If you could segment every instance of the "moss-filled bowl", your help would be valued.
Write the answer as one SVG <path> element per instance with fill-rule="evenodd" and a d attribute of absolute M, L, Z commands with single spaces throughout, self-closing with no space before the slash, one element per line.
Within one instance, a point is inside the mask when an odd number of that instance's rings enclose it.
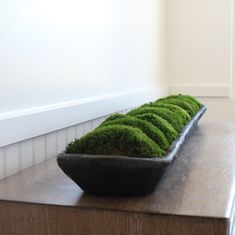
<path fill-rule="evenodd" d="M 63 171 L 86 192 L 91 194 L 103 196 L 138 196 L 152 193 L 161 179 L 169 168 L 174 159 L 176 158 L 183 144 L 194 128 L 203 114 L 205 113 L 207 107 L 203 106 L 199 110 L 182 130 L 179 137 L 173 142 L 168 150 L 166 155 L 160 158 L 142 158 L 122 156 L 98 155 L 76 154 L 69 154 L 63 153 L 58 156 L 57 160 L 58 164 Z"/>

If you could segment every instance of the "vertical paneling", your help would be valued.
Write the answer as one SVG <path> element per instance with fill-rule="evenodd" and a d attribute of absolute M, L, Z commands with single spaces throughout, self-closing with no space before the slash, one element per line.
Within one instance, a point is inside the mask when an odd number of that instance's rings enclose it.
<path fill-rule="evenodd" d="M 58 154 L 65 150 L 66 144 L 67 146 L 66 139 L 66 129 L 62 129 L 62 130 L 57 131 L 56 136 L 57 134 L 56 139 L 57 137 L 56 142 L 56 153 Z"/>
<path fill-rule="evenodd" d="M 34 138 L 34 142 L 35 148 L 34 146 L 35 154 L 35 164 L 39 163 L 45 160 L 45 136 L 41 136 Z"/>
<path fill-rule="evenodd" d="M 89 132 L 93 129 L 93 123 L 92 125 L 91 121 L 87 121 L 89 122 L 84 122 L 83 125 L 83 135 L 87 134 Z"/>
<path fill-rule="evenodd" d="M 21 159 L 22 165 L 21 163 L 22 169 L 24 169 L 33 165 L 34 162 L 35 164 L 33 157 L 32 139 L 29 140 L 27 140 L 19 143 L 20 148 L 18 148 L 22 151 L 18 153 L 20 154 L 18 155 L 22 158 L 18 160 L 20 161 Z"/>
<path fill-rule="evenodd" d="M 68 128 L 67 129 L 67 143 L 70 143 L 72 140 L 73 142 L 76 137 L 76 126 L 72 126 Z"/>
<path fill-rule="evenodd" d="M 4 172 L 3 167 L 4 167 L 3 162 L 3 151 L 4 150 L 0 149 L 0 179 L 3 178 L 4 174 L 2 173 Z"/>
<path fill-rule="evenodd" d="M 20 141 L 18 144 L 18 169 L 21 170 L 22 170 L 22 146 Z"/>
<path fill-rule="evenodd" d="M 83 136 L 84 135 L 83 132 L 84 127 L 83 129 L 83 123 L 79 123 L 81 124 L 76 125 L 76 138 L 79 138 Z"/>
<path fill-rule="evenodd" d="M 56 156 L 56 132 L 53 132 L 46 135 L 46 158 L 49 159 Z"/>
<path fill-rule="evenodd" d="M 56 156 L 63 151 L 64 151 L 67 144 L 72 141 L 76 138 L 79 138 L 91 131 L 98 126 L 108 117 L 106 116 L 99 118 L 79 124 L 63 129 L 27 140 L 14 144 L 4 147 L 0 148 L 0 179 L 25 169 L 35 164 L 39 163 L 48 159 Z M 119 113 L 126 113 L 126 111 L 123 111 Z"/>
<path fill-rule="evenodd" d="M 6 152 L 6 148 L 3 148 L 1 149 L 3 153 L 3 177 L 6 177 L 7 175 L 7 159 Z"/>
<path fill-rule="evenodd" d="M 19 171 L 19 148 L 18 143 L 12 145 L 10 145 L 6 147 L 6 153 L 7 169 L 7 175 L 11 175 Z"/>

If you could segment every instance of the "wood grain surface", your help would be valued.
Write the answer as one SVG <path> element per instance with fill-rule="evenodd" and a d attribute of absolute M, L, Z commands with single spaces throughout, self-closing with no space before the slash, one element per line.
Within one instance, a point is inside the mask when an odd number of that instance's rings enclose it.
<path fill-rule="evenodd" d="M 182 216 L 162 215 L 147 214 L 115 211 L 107 210 L 92 209 L 88 210 L 77 207 L 63 207 L 34 204 L 28 204 L 4 202 L 0 202 L 0 234 L 3 235 L 155 235 L 224 235 L 228 234 L 228 221 L 224 219 L 217 219 L 193 217 Z"/>
<path fill-rule="evenodd" d="M 4 234 L 8 218 L 15 221 L 16 227 L 22 225 L 27 233 L 23 234 L 36 234 L 35 231 L 30 232 L 30 228 L 26 228 L 29 220 L 37 227 L 44 226 L 55 226 L 56 233 L 50 229 L 50 233 L 42 232 L 37 234 L 162 234 L 177 234 L 185 235 L 203 234 L 207 235 L 214 234 L 231 234 L 234 214 L 235 172 L 235 123 L 201 123 L 195 130 L 192 135 L 187 141 L 180 154 L 165 177 L 160 183 L 154 193 L 148 196 L 131 198 L 111 198 L 97 197 L 86 194 L 59 169 L 55 158 L 0 181 L 0 234 Z M 75 230 L 68 233 L 63 233 L 67 227 Z M 62 225 L 65 220 L 67 225 Z M 72 221 L 77 224 L 72 226 Z M 88 231 L 88 233 L 81 232 Z"/>

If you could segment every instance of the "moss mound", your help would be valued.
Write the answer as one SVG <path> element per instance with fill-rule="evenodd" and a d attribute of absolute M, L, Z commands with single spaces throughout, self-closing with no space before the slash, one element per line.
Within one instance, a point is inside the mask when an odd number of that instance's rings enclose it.
<path fill-rule="evenodd" d="M 183 99 L 180 98 L 179 100 L 182 100 L 186 102 L 191 105 L 194 109 L 195 113 L 193 114 L 196 114 L 199 110 L 200 108 L 196 105 L 198 104 L 196 104 L 190 100 L 185 98 Z"/>
<path fill-rule="evenodd" d="M 117 114 L 114 114 L 110 116 L 104 121 L 100 124 L 102 125 L 107 122 L 121 118 L 125 116 L 124 114 L 120 114 L 116 113 Z"/>
<path fill-rule="evenodd" d="M 203 106 L 202 105 L 198 100 L 193 97 L 192 96 L 179 94 L 180 95 L 173 95 L 166 97 L 169 98 L 176 98 L 181 99 L 186 101 L 190 101 L 194 103 L 199 109 Z"/>
<path fill-rule="evenodd" d="M 147 158 L 160 157 L 164 155 L 165 151 L 163 150 L 149 138 L 139 129 L 128 126 L 118 125 L 112 125 L 110 126 L 105 126 L 101 128 L 98 128 L 79 139 L 72 142 L 68 145 L 66 149 L 66 153 L 92 154 L 111 155 L 116 155 L 136 157 L 143 157 Z"/>
<path fill-rule="evenodd" d="M 183 109 L 180 107 L 176 105 L 165 103 L 152 102 L 147 104 L 146 104 L 141 107 L 158 107 L 165 108 L 173 112 L 174 112 L 183 119 L 183 124 L 186 124 L 189 120 L 190 122 L 191 118 L 189 114 Z"/>
<path fill-rule="evenodd" d="M 167 139 L 161 130 L 150 123 L 150 122 L 138 119 L 138 118 L 126 115 L 124 117 L 109 121 L 102 124 L 101 127 L 103 126 L 118 125 L 124 125 L 131 126 L 137 128 L 138 128 L 150 138 L 163 149 L 165 150 L 169 147 L 169 143 Z"/>
<path fill-rule="evenodd" d="M 177 99 L 178 100 L 180 100 L 186 102 L 193 108 L 195 113 L 199 110 L 199 107 L 196 105 L 198 104 L 196 104 L 191 100 L 187 98 L 179 96 Z M 166 98 L 169 99 L 176 99 L 174 98 Z"/>
<path fill-rule="evenodd" d="M 197 111 L 198 110 L 194 108 L 196 107 L 194 107 L 188 102 L 184 100 L 173 98 L 164 98 L 166 99 L 161 99 L 156 101 L 156 103 L 164 103 L 176 105 L 180 107 L 186 111 L 192 118 L 194 115 Z"/>
<path fill-rule="evenodd" d="M 184 126 L 183 121 L 178 115 L 173 112 L 168 110 L 164 108 L 154 107 L 141 107 L 143 108 L 138 108 L 133 110 L 128 113 L 130 115 L 136 116 L 137 115 L 149 113 L 155 114 L 161 117 L 167 121 L 173 126 L 175 130 L 179 132 L 182 128 Z"/>
<path fill-rule="evenodd" d="M 164 119 L 159 116 L 156 115 L 151 113 L 149 113 L 145 114 L 137 115 L 136 117 L 142 120 L 145 120 L 149 122 L 160 129 L 163 132 L 167 139 L 170 145 L 176 138 L 177 138 L 178 134 L 176 130 L 175 130 L 171 124 Z"/>

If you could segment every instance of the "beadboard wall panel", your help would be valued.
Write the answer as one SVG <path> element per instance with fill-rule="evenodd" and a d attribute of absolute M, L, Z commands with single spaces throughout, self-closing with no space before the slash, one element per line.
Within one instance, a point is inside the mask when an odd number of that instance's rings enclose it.
<path fill-rule="evenodd" d="M 66 129 L 62 129 L 62 130 L 57 131 L 56 138 L 56 152 L 57 154 L 63 151 L 64 150 L 67 143 Z M 78 135 L 77 138 L 79 137 Z"/>
<path fill-rule="evenodd" d="M 20 170 L 19 167 L 19 144 L 15 144 L 7 146 L 4 150 L 5 159 L 4 159 L 6 162 L 6 166 L 5 173 L 6 171 L 7 175 L 11 175 L 14 174 Z"/>
<path fill-rule="evenodd" d="M 44 136 L 40 136 L 36 138 L 33 139 L 35 147 L 34 149 L 35 151 L 35 164 L 39 163 L 45 160 L 46 160 L 46 156 L 45 151 L 46 153 L 45 146 L 45 134 Z M 30 155 L 29 158 L 30 160 Z M 24 144 L 24 141 L 23 142 Z"/>
<path fill-rule="evenodd" d="M 46 160 L 51 158 L 55 156 L 56 152 L 56 135 L 57 133 L 55 132 L 54 132 L 47 134 L 45 137 L 45 154 Z M 74 138 L 70 140 L 72 141 L 75 137 L 74 135 Z"/>
<path fill-rule="evenodd" d="M 1 148 L 0 153 L 0 178 L 3 178 L 3 151 Z"/>
<path fill-rule="evenodd" d="M 108 117 L 106 116 L 89 121 L 85 122 L 66 128 L 53 132 L 33 138 L 10 145 L 0 148 L 0 179 L 9 176 L 27 168 L 46 160 L 56 156 L 61 152 L 64 151 L 67 144 L 75 139 L 80 137 L 91 131 L 99 125 L 103 121 Z M 125 113 L 130 110 L 126 110 L 119 113 Z"/>
<path fill-rule="evenodd" d="M 22 142 L 18 143 L 19 150 L 18 155 L 19 153 L 18 159 L 19 157 L 19 170 L 22 170 L 27 168 L 35 164 L 35 141 L 32 140 L 32 139 Z M 34 148 L 33 146 L 34 143 Z M 11 145 L 10 146 L 11 148 Z"/>

